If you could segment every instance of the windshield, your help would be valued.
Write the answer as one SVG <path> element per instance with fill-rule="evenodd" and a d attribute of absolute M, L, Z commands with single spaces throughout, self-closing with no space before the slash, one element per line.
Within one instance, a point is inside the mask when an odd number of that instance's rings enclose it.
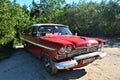
<path fill-rule="evenodd" d="M 50 33 L 56 35 L 72 35 L 72 34 L 68 27 L 64 26 L 55 26 L 47 25 L 49 26 L 45 25 L 44 26 L 40 26 L 38 30 L 40 33 Z"/>

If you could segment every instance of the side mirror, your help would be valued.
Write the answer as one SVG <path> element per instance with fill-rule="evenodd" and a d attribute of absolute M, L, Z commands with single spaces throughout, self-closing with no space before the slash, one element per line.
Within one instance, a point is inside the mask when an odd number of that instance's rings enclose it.
<path fill-rule="evenodd" d="M 26 34 L 25 30 L 24 32 L 23 30 L 22 34 Z"/>
<path fill-rule="evenodd" d="M 76 32 L 75 35 L 76 36 L 79 34 Z"/>

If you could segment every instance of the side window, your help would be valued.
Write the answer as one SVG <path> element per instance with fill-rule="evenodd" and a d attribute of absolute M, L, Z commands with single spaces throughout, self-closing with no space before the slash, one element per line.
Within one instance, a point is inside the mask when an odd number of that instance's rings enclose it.
<path fill-rule="evenodd" d="M 32 35 L 35 36 L 37 35 L 37 27 L 34 26 L 32 30 Z"/>
<path fill-rule="evenodd" d="M 55 26 L 47 25 L 43 25 L 45 26 L 40 26 L 38 30 L 40 32 L 51 33 L 54 27 Z"/>
<path fill-rule="evenodd" d="M 40 26 L 38 29 L 38 33 L 39 31 L 40 36 L 45 36 L 53 34 L 52 33 L 52 27 L 50 26 L 44 25 L 46 26 Z"/>
<path fill-rule="evenodd" d="M 30 27 L 27 32 L 28 35 L 32 35 L 32 27 Z"/>
<path fill-rule="evenodd" d="M 45 27 L 40 26 L 38 30 L 39 34 L 39 36 L 45 36 L 46 34 L 45 29 L 46 31 Z"/>
<path fill-rule="evenodd" d="M 43 33 L 47 32 L 47 29 L 44 27 L 40 26 L 38 30 L 40 32 L 45 32 Z"/>
<path fill-rule="evenodd" d="M 31 27 L 27 30 L 27 34 L 32 36 L 36 36 L 37 34 L 37 27 L 33 26 L 34 27 Z"/>

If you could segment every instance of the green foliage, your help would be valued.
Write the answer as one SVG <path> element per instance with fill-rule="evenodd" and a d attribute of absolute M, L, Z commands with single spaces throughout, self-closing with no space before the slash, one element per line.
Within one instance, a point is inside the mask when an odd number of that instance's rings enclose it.
<path fill-rule="evenodd" d="M 23 9 L 19 6 L 21 5 L 14 3 L 16 2 L 12 3 L 7 0 L 2 0 L 0 3 L 0 45 L 2 45 L 6 44 L 16 38 L 17 35 L 18 37 L 19 32 L 21 32 L 25 27 L 26 26 L 29 24 L 30 24 L 30 19 L 29 14 L 26 13 L 26 15 L 24 10 L 23 12 Z"/>
<path fill-rule="evenodd" d="M 10 41 L 14 38 L 15 34 L 16 31 L 15 31 L 13 26 L 15 26 L 15 22 L 13 18 L 11 18 L 11 14 L 9 8 L 9 4 L 8 6 L 7 0 L 3 0 L 5 1 L 1 1 L 0 4 L 0 45 L 6 44 L 6 43 Z"/>
<path fill-rule="evenodd" d="M 12 2 L 12 3 L 8 0 L 1 0 L 0 3 L 0 59 L 7 57 L 9 57 L 11 54 L 13 50 L 13 44 L 17 44 L 19 40 L 19 33 L 25 29 L 27 25 L 28 26 L 30 23 L 30 18 L 29 13 L 26 13 L 22 7 L 21 9 L 21 6 L 19 4 L 15 3 L 17 1 Z"/>
<path fill-rule="evenodd" d="M 31 8 L 31 14 L 32 12 L 31 16 L 34 17 L 34 16 L 37 17 L 41 17 L 42 16 L 43 19 L 46 20 L 44 19 L 50 17 L 50 15 L 53 11 L 54 12 L 55 9 L 59 9 L 60 8 L 65 4 L 65 0 L 40 0 L 40 2 L 38 3 L 34 2 L 34 0 L 33 0 Z M 41 15 L 41 14 L 42 14 L 43 15 Z"/>
<path fill-rule="evenodd" d="M 0 3 L 0 46 L 4 45 L 13 40 L 15 40 L 14 44 L 15 43 L 16 45 L 18 40 L 19 42 L 19 33 L 21 32 L 32 24 L 37 23 L 57 23 L 62 24 L 69 25 L 73 33 L 78 32 L 79 35 L 90 36 L 114 36 L 119 37 L 120 35 L 120 12 L 120 5 L 116 2 L 110 0 L 109 2 L 102 1 L 101 3 L 90 2 L 88 3 L 84 1 L 79 2 L 78 4 L 74 3 L 72 5 L 68 4 L 65 3 L 65 0 L 40 0 L 39 4 L 33 1 L 29 11 L 28 8 L 26 5 L 21 6 L 15 2 L 17 1 L 15 0 L 12 2 L 11 2 L 8 0 L 1 0 Z"/>

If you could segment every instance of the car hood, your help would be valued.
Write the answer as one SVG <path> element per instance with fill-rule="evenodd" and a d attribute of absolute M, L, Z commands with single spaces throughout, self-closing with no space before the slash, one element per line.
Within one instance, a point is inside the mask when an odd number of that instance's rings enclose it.
<path fill-rule="evenodd" d="M 85 37 L 70 35 L 69 36 L 67 35 L 65 36 L 47 36 L 43 38 L 43 39 L 51 41 L 57 43 L 59 43 L 65 46 L 65 45 L 69 45 L 69 44 L 74 46 L 75 48 L 80 47 L 86 47 L 97 46 L 98 45 L 98 41 L 96 39 L 87 37 Z"/>

